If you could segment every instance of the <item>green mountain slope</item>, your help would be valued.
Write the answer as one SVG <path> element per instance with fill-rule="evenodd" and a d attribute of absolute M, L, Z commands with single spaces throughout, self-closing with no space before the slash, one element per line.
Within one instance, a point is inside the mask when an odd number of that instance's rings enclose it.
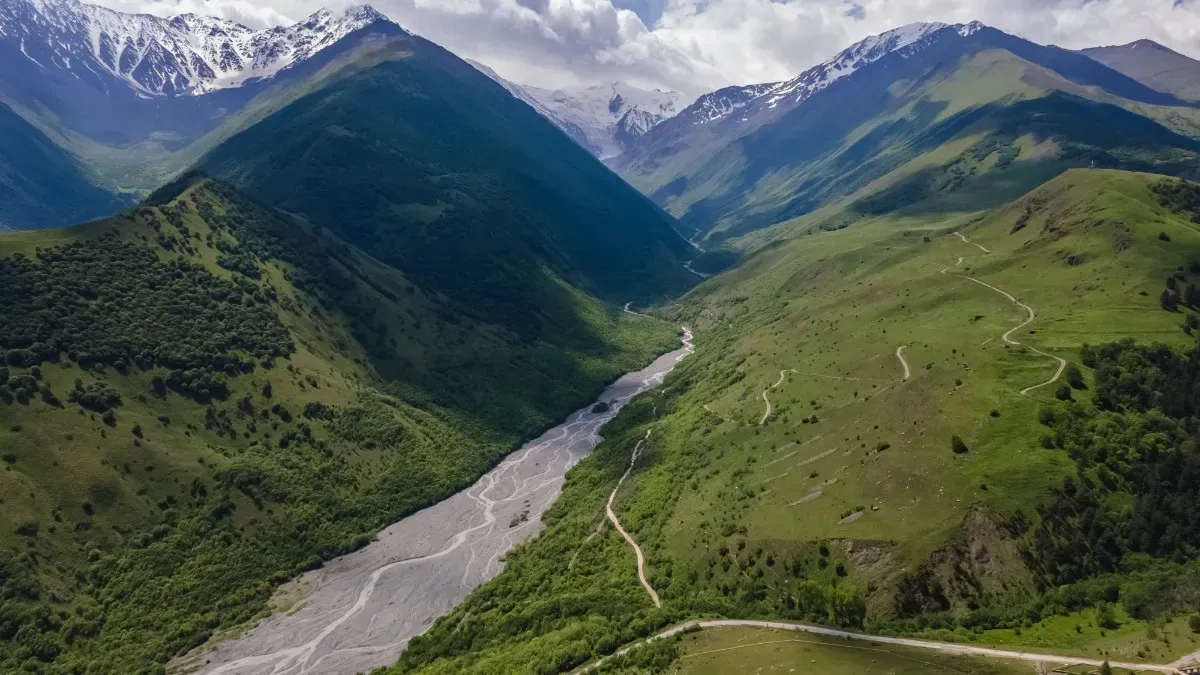
<path fill-rule="evenodd" d="M 94 186 L 77 160 L 59 147 L 6 106 L 0 103 L 0 228 L 29 229 L 61 226 L 110 214 L 127 203 L 122 197 Z"/>
<path fill-rule="evenodd" d="M 1080 50 L 1081 53 L 1156 90 L 1174 95 L 1186 101 L 1200 101 L 1200 62 L 1171 50 L 1164 46 L 1149 40 L 1140 40 L 1124 45 L 1092 48 Z"/>
<path fill-rule="evenodd" d="M 396 38 L 389 49 L 400 55 L 332 83 L 272 115 L 213 150 L 200 165 L 281 209 L 303 215 L 410 274 L 415 280 L 485 312 L 504 312 L 512 325 L 536 319 L 537 298 L 547 292 L 550 274 L 612 300 L 629 300 L 678 289 L 693 278 L 678 262 L 691 248 L 673 231 L 672 220 L 526 105 L 457 57 L 418 37 Z"/>
<path fill-rule="evenodd" d="M 1195 649 L 1180 616 L 1196 593 L 1195 567 L 1186 562 L 1199 530 L 1190 515 L 1173 515 L 1150 527 L 1137 513 L 1176 513 L 1144 477 L 1193 475 L 1186 406 L 1162 415 L 1140 412 L 1122 397 L 1169 401 L 1177 387 L 1153 393 L 1186 364 L 1161 355 L 1194 343 L 1195 305 L 1200 299 L 1200 230 L 1193 223 L 1194 193 L 1170 188 L 1156 195 L 1161 176 L 1074 169 L 993 212 L 963 216 L 930 209 L 865 218 L 849 229 L 813 232 L 762 246 L 738 268 L 702 284 L 668 313 L 696 329 L 697 351 L 658 392 L 626 408 L 595 453 L 573 472 L 541 538 L 511 556 L 504 572 L 413 644 L 394 672 L 516 672 L 516 662 L 543 673 L 568 669 L 690 616 L 779 618 L 1074 653 L 1166 662 Z M 612 507 L 646 555 L 646 576 L 664 603 L 657 610 L 638 581 L 633 551 L 603 519 L 609 495 L 646 432 L 635 470 L 621 488 Z M 1130 348 L 1084 348 L 1129 338 L 1166 345 L 1145 357 L 1169 376 L 1156 376 Z M 1171 521 L 1180 524 L 1171 535 L 1140 541 L 1129 533 L 1154 532 Z"/>
<path fill-rule="evenodd" d="M 1119 168 L 1191 175 L 1195 167 L 1197 113 L 1104 66 L 1063 50 L 1038 46 L 987 28 L 966 39 L 949 30 L 914 54 L 891 54 L 828 86 L 780 117 L 743 125 L 736 117 L 677 139 L 644 148 L 642 154 L 625 159 L 618 168 L 627 179 L 680 217 L 685 229 L 705 232 L 715 242 L 892 187 L 888 205 L 867 205 L 875 214 L 940 193 L 973 193 L 985 201 L 970 200 L 968 211 L 1003 204 L 1069 167 Z"/>
<path fill-rule="evenodd" d="M 534 323 L 518 331 L 476 317 L 330 232 L 264 207 L 224 184 L 190 175 L 126 214 L 77 228 L 0 235 L 0 456 L 0 670 L 7 672 L 160 672 L 166 661 L 259 614 L 280 581 L 367 542 L 373 531 L 468 485 L 516 445 L 590 399 L 604 383 L 676 343 L 673 329 L 661 322 L 622 313 L 561 281 Z"/>

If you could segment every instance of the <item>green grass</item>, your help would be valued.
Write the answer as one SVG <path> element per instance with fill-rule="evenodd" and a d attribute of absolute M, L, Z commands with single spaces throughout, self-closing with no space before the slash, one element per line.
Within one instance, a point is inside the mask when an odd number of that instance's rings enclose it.
<path fill-rule="evenodd" d="M 1014 295 L 1035 308 L 1039 318 L 1012 338 L 1077 363 L 1080 346 L 1128 337 L 1183 347 L 1193 341 L 1182 329 L 1185 312 L 1166 313 L 1157 302 L 1167 277 L 1200 256 L 1200 234 L 1188 220 L 1159 206 L 1147 188 L 1153 176 L 1109 171 L 1071 171 L 1010 205 L 976 217 L 907 213 L 868 219 L 844 230 L 804 235 L 760 247 L 739 267 L 702 285 L 666 313 L 696 328 L 698 352 L 679 366 L 664 388 L 627 409 L 596 453 L 573 471 L 542 537 L 514 552 L 505 571 L 410 647 L 397 672 L 505 671 L 504 663 L 525 663 L 538 672 L 570 667 L 682 617 L 770 617 L 853 624 L 857 619 L 828 598 L 834 587 L 863 599 L 867 627 L 884 625 L 896 614 L 899 585 L 924 563 L 949 590 L 951 608 L 958 611 L 1002 594 L 1028 595 L 1037 588 L 1008 524 L 1018 512 L 1030 518 L 1076 465 L 1064 452 L 1042 448 L 1038 408 L 1054 402 L 1054 386 L 1021 396 L 1021 390 L 1051 378 L 1058 363 L 999 339 L 1027 315 L 1000 294 L 954 274 L 968 274 Z M 632 553 L 608 527 L 589 540 L 631 448 L 650 429 L 653 434 L 642 459 L 614 506 L 647 555 L 648 577 L 664 601 L 664 610 L 654 612 L 633 573 Z M 797 370 L 768 392 L 775 411 L 764 425 L 762 392 L 779 382 L 781 370 Z M 895 349 L 902 345 L 914 373 L 903 383 Z M 950 234 L 957 229 L 990 250 L 988 254 Z M 970 451 L 952 453 L 950 439 L 963 438 Z M 941 275 L 962 256 L 964 265 Z"/>
<path fill-rule="evenodd" d="M 1020 662 L 943 655 L 934 651 L 885 646 L 764 629 L 742 628 L 705 629 L 685 635 L 677 644 L 680 654 L 669 671 L 697 675 L 715 675 L 732 672 L 749 673 L 790 673 L 819 675 L 859 675 L 869 673 L 901 675 L 930 675 L 938 673 L 968 673 L 974 675 L 1002 675 L 1031 674 L 1035 672 L 1034 665 Z"/>
<path fill-rule="evenodd" d="M 1168 663 L 1200 649 L 1200 637 L 1191 631 L 1184 617 L 1176 617 L 1161 623 L 1140 621 L 1123 615 L 1119 629 L 1104 629 L 1096 625 L 1094 610 L 1087 610 L 1070 615 L 1050 617 L 1028 627 L 1017 630 L 1009 629 L 985 631 L 976 637 L 976 644 L 1006 648 L 1011 647 L 1032 648 L 1061 654 L 1129 662 L 1144 660 L 1159 663 Z"/>

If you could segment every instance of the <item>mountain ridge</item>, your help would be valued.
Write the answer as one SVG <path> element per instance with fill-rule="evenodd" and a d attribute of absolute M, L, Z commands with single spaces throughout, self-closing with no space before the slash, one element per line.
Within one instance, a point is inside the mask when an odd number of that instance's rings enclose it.
<path fill-rule="evenodd" d="M 378 21 L 391 21 L 369 5 L 348 6 L 338 14 L 324 8 L 293 25 L 254 30 L 233 21 L 193 14 L 162 17 L 146 14 L 129 14 L 73 0 L 4 0 L 0 2 L 0 39 L 18 40 L 20 54 L 43 69 L 68 71 L 75 77 L 107 77 L 119 81 L 144 97 L 195 95 L 241 86 L 256 79 L 267 79 L 293 65 L 306 60 L 351 33 Z"/>
<path fill-rule="evenodd" d="M 636 151 L 613 162 L 617 172 L 680 218 L 687 232 L 723 231 L 722 239 L 803 215 L 863 187 L 953 139 L 984 131 L 990 123 L 981 119 L 999 113 L 1008 136 L 1023 136 L 1020 123 L 1001 114 L 1003 108 L 1056 91 L 1127 109 L 1128 115 L 1173 124 L 1173 130 L 1194 128 L 1196 115 L 1177 97 L 1153 89 L 1082 54 L 1036 44 L 977 23 L 954 26 L 935 24 L 902 29 L 867 40 L 784 85 L 777 85 L 740 108 L 737 114 L 686 127 L 687 112 L 648 133 Z M 1070 124 L 1056 124 L 1052 133 L 1069 136 L 1076 131 Z M 1080 112 L 1085 109 L 1065 102 L 1052 119 L 1070 108 Z M 955 75 L 964 67 L 975 74 L 956 80 Z M 856 54 L 865 54 L 867 63 L 845 60 Z M 952 182 L 958 187 L 971 179 L 970 174 Z M 1024 127 L 1039 127 L 1038 118 L 1030 118 Z M 1047 179 L 1035 170 L 1026 180 Z M 1124 167 L 1146 170 L 1148 165 L 1131 163 Z M 1105 161 L 1124 161 L 1111 154 Z M 1178 139 L 1190 149 L 1191 140 Z"/>
<path fill-rule="evenodd" d="M 1105 46 L 1077 50 L 1082 54 L 1106 65 L 1152 88 L 1191 102 L 1200 101 L 1200 85 L 1196 84 L 1200 76 L 1200 62 L 1151 40 L 1142 39 L 1122 45 Z"/>

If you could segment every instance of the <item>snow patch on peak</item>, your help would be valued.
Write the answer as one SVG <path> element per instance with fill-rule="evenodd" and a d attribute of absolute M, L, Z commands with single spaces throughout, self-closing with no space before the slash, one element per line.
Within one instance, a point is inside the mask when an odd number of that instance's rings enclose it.
<path fill-rule="evenodd" d="M 552 114 L 547 117 L 561 126 L 563 121 L 575 129 L 581 130 L 587 138 L 591 150 L 604 160 L 622 153 L 631 142 L 679 112 L 682 96 L 676 92 L 657 89 L 643 89 L 621 82 L 612 82 L 606 84 L 571 90 L 554 90 L 522 85 L 522 90 Z"/>
<path fill-rule="evenodd" d="M 932 35 L 948 28 L 952 28 L 961 35 L 968 36 L 981 28 L 983 24 L 950 26 L 944 23 L 933 22 L 911 24 L 869 37 L 844 50 L 829 60 L 806 71 L 794 79 L 782 84 L 770 93 L 769 106 L 773 107 L 791 96 L 797 104 L 840 79 L 894 52 L 900 52 L 920 43 Z"/>
<path fill-rule="evenodd" d="M 128 14 L 74 0 L 0 0 L 0 38 L 8 37 L 36 47 L 40 62 L 70 71 L 76 66 L 93 72 L 104 71 L 128 84 L 141 96 L 197 95 L 270 77 L 291 66 L 305 60 L 357 30 L 387 18 L 369 5 L 356 5 L 336 12 L 323 8 L 295 25 L 254 30 L 236 22 L 191 13 L 164 18 L 146 14 Z"/>

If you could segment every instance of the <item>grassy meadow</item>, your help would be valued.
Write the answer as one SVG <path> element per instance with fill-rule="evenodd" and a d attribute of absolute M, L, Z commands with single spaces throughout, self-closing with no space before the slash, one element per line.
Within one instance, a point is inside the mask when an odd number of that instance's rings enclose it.
<path fill-rule="evenodd" d="M 1159 300 L 1171 276 L 1180 286 L 1200 281 L 1190 261 L 1200 259 L 1200 233 L 1186 216 L 1159 204 L 1149 187 L 1161 178 L 1125 172 L 1076 170 L 995 211 L 969 215 L 896 215 L 867 219 L 839 231 L 819 230 L 759 246 L 740 267 L 706 282 L 662 313 L 696 329 L 698 351 L 657 391 L 627 408 L 594 456 L 574 470 L 541 538 L 511 553 L 506 571 L 414 643 L 395 672 L 517 672 L 508 664 L 522 663 L 538 673 L 564 670 L 685 617 L 782 618 L 886 630 L 935 587 L 945 592 L 948 611 L 971 612 L 1005 598 L 1032 597 L 1040 581 L 1027 566 L 1023 533 L 1053 499 L 1053 489 L 1077 471 L 1072 455 L 1047 445 L 1041 414 L 1089 398 L 1093 373 L 1081 363 L 1081 347 L 1128 338 L 1183 348 L 1194 341 L 1185 330 L 1192 309 L 1164 310 Z M 1190 637 L 1123 616 L 1120 630 L 1101 633 L 1068 616 L 1072 635 L 1062 634 L 1060 618 L 1043 616 L 1006 630 L 951 631 L 898 624 L 902 632 L 982 643 L 1041 645 L 1079 654 L 1108 651 L 1158 661 L 1186 650 Z M 633 553 L 603 521 L 603 505 L 633 446 L 651 432 L 635 471 L 613 506 L 647 555 L 647 575 L 665 604 L 656 611 L 636 580 Z M 1052 379 L 1060 364 L 1032 348 L 1069 362 L 1061 380 L 1020 393 Z M 1036 320 L 1017 330 L 1029 314 L 1000 290 L 1036 311 Z M 899 347 L 912 374 L 904 381 Z M 765 391 L 773 410 L 765 422 Z"/>

